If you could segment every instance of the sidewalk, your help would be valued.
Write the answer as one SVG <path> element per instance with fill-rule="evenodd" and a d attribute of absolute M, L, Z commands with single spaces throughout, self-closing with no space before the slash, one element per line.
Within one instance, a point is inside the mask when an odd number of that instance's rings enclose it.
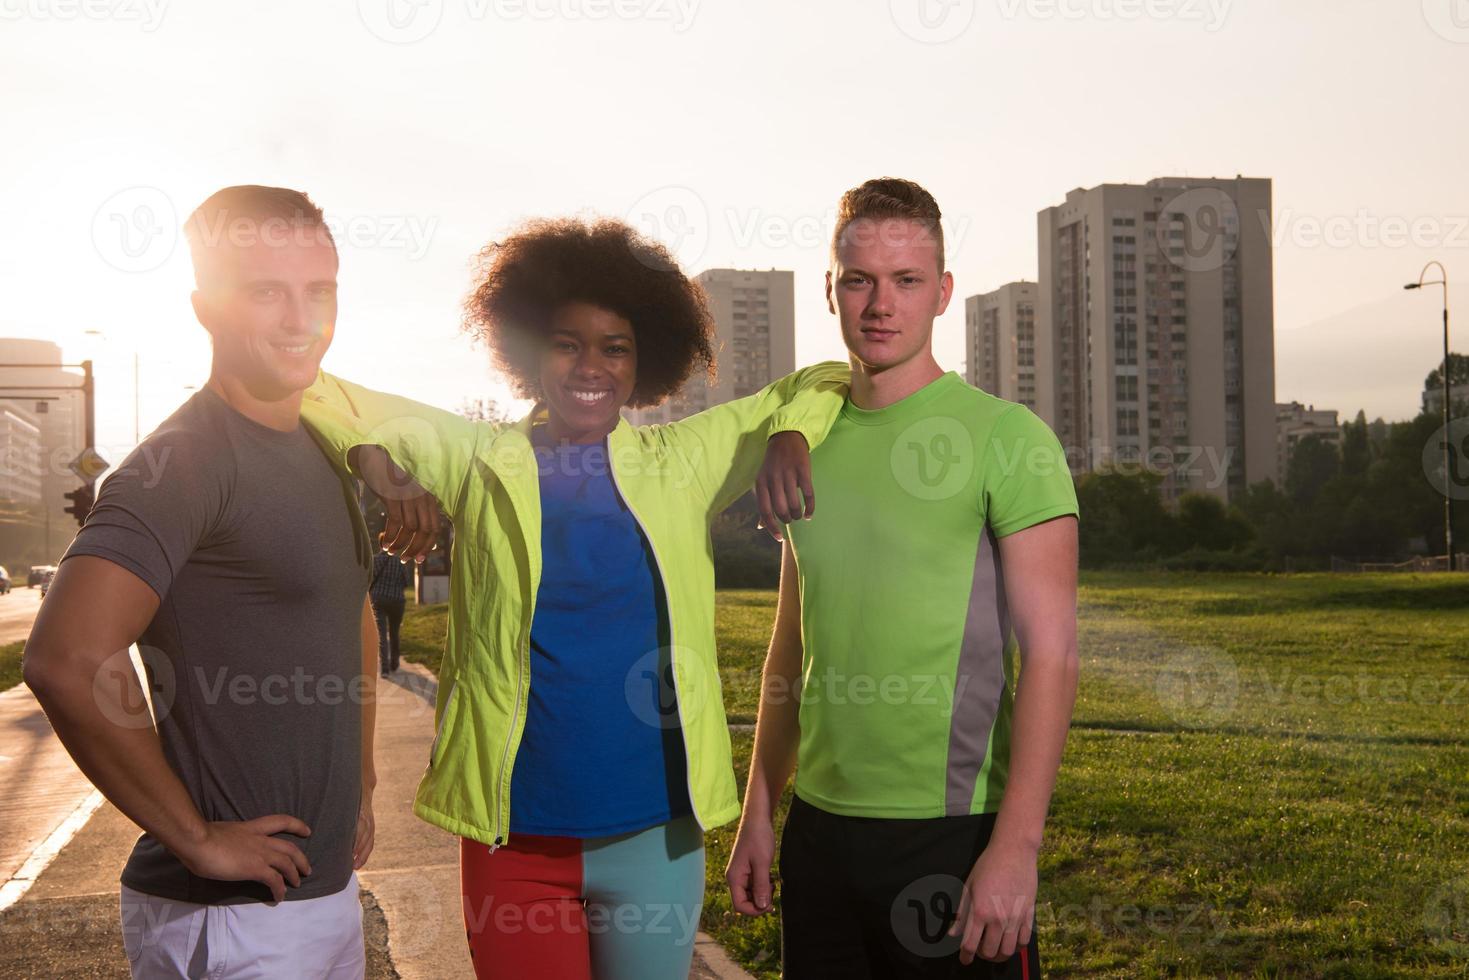
<path fill-rule="evenodd" d="M 376 845 L 367 867 L 360 871 L 369 957 L 367 977 L 412 980 L 473 980 L 462 928 L 456 839 L 411 815 L 411 802 L 432 741 L 435 680 L 425 668 L 404 663 L 404 670 L 380 687 L 377 721 Z M 15 904 L 0 914 L 0 977 L 128 977 L 117 919 L 117 875 L 139 831 L 110 804 L 103 803 Z M 61 748 L 24 686 L 0 694 L 0 755 L 10 755 L 27 777 L 0 767 L 0 823 L 13 812 L 27 814 L 38 829 L 54 818 L 54 823 L 30 834 L 38 843 L 91 795 L 91 789 Z M 725 980 L 749 980 L 702 932 L 690 978 Z M 34 773 L 47 766 L 48 781 L 38 782 Z M 7 865 L 0 870 L 8 878 L 15 871 Z"/>

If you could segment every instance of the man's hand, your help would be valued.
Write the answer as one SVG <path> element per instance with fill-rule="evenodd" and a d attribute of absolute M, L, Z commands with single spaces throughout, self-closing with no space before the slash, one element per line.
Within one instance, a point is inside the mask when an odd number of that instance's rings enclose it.
<path fill-rule="evenodd" d="M 961 935 L 960 962 L 967 965 L 972 962 L 976 954 L 986 960 L 1002 962 L 1030 942 L 1038 882 L 1036 852 L 1020 847 L 995 846 L 993 840 L 976 862 L 965 883 L 956 920 L 948 935 Z"/>
<path fill-rule="evenodd" d="M 385 449 L 374 445 L 362 445 L 353 450 L 352 463 L 370 490 L 383 501 L 387 517 L 380 543 L 383 550 L 398 556 L 401 560 L 421 562 L 436 547 L 441 524 L 439 503 L 408 474 L 395 464 Z"/>
<path fill-rule="evenodd" d="M 770 874 L 775 852 L 775 836 L 772 823 L 751 814 L 749 819 L 742 822 L 727 868 L 725 876 L 733 907 L 737 912 L 747 916 L 763 915 L 771 910 L 772 883 Z"/>
<path fill-rule="evenodd" d="M 353 848 L 353 869 L 358 870 L 365 865 L 373 849 L 375 841 L 375 823 L 373 814 L 371 793 L 364 791 L 360 806 Z"/>
<path fill-rule="evenodd" d="M 764 461 L 755 481 L 755 489 L 760 515 L 760 524 L 776 541 L 782 541 L 781 524 L 809 517 L 814 514 L 815 501 L 812 483 L 809 447 L 804 436 L 794 431 L 782 431 L 770 437 Z"/>
<path fill-rule="evenodd" d="M 177 856 L 193 874 L 201 877 L 230 881 L 257 881 L 268 886 L 276 903 L 284 900 L 286 883 L 299 888 L 302 876 L 311 874 L 310 864 L 303 853 L 295 844 L 270 836 L 282 832 L 301 837 L 310 836 L 311 830 L 303 821 L 287 815 L 276 814 L 247 821 L 227 821 L 206 823 L 202 839 L 184 848 Z"/>

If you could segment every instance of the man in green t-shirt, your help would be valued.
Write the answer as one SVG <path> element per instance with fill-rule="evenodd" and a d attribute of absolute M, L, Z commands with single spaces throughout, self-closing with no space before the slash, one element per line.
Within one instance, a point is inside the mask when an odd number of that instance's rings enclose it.
<path fill-rule="evenodd" d="M 794 768 L 795 796 L 780 847 L 784 976 L 788 979 L 981 976 L 1039 978 L 1034 916 L 1038 850 L 1076 694 L 1077 501 L 1064 453 L 1050 429 L 1027 408 L 980 391 L 938 365 L 930 347 L 933 321 L 947 307 L 954 283 L 944 268 L 940 210 L 930 194 L 910 181 L 880 178 L 848 191 L 841 201 L 827 280 L 828 307 L 838 315 L 854 369 L 850 397 L 823 445 L 812 453 L 813 484 L 821 490 L 820 513 L 787 527 L 776 625 L 765 667 L 755 745 L 740 831 L 726 874 L 735 909 L 751 916 L 770 910 L 775 807 Z M 786 499 L 773 499 L 774 513 L 793 512 Z"/>

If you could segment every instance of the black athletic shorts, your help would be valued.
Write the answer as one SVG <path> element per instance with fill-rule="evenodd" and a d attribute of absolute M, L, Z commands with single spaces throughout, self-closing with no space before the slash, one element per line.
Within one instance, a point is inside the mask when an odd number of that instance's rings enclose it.
<path fill-rule="evenodd" d="M 976 957 L 967 967 L 959 962 L 960 937 L 946 934 L 956 915 L 964 881 L 990 838 L 996 813 L 925 819 L 891 819 L 839 816 L 820 809 L 796 797 L 784 827 L 779 856 L 784 980 L 902 980 L 906 978 L 1005 978 L 1041 980 L 1034 921 L 1030 943 L 1002 964 Z"/>

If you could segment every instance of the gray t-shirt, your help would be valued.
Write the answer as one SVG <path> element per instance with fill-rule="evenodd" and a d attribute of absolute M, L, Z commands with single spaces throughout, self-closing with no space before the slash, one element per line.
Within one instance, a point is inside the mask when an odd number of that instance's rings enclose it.
<path fill-rule="evenodd" d="M 276 835 L 301 847 L 313 867 L 298 889 L 287 886 L 287 901 L 335 894 L 349 882 L 360 790 L 362 657 L 360 624 L 373 552 L 349 483 L 339 476 L 304 426 L 286 434 L 242 416 L 211 390 L 202 389 L 143 441 L 103 485 L 91 514 L 66 554 L 100 556 L 136 574 L 158 594 L 162 603 L 140 640 L 164 754 L 207 821 L 238 821 L 279 813 L 297 816 L 311 828 L 310 838 Z M 122 883 L 142 893 L 201 904 L 236 904 L 271 900 L 261 883 L 221 881 L 194 876 L 150 834 L 138 840 L 122 873 Z"/>

